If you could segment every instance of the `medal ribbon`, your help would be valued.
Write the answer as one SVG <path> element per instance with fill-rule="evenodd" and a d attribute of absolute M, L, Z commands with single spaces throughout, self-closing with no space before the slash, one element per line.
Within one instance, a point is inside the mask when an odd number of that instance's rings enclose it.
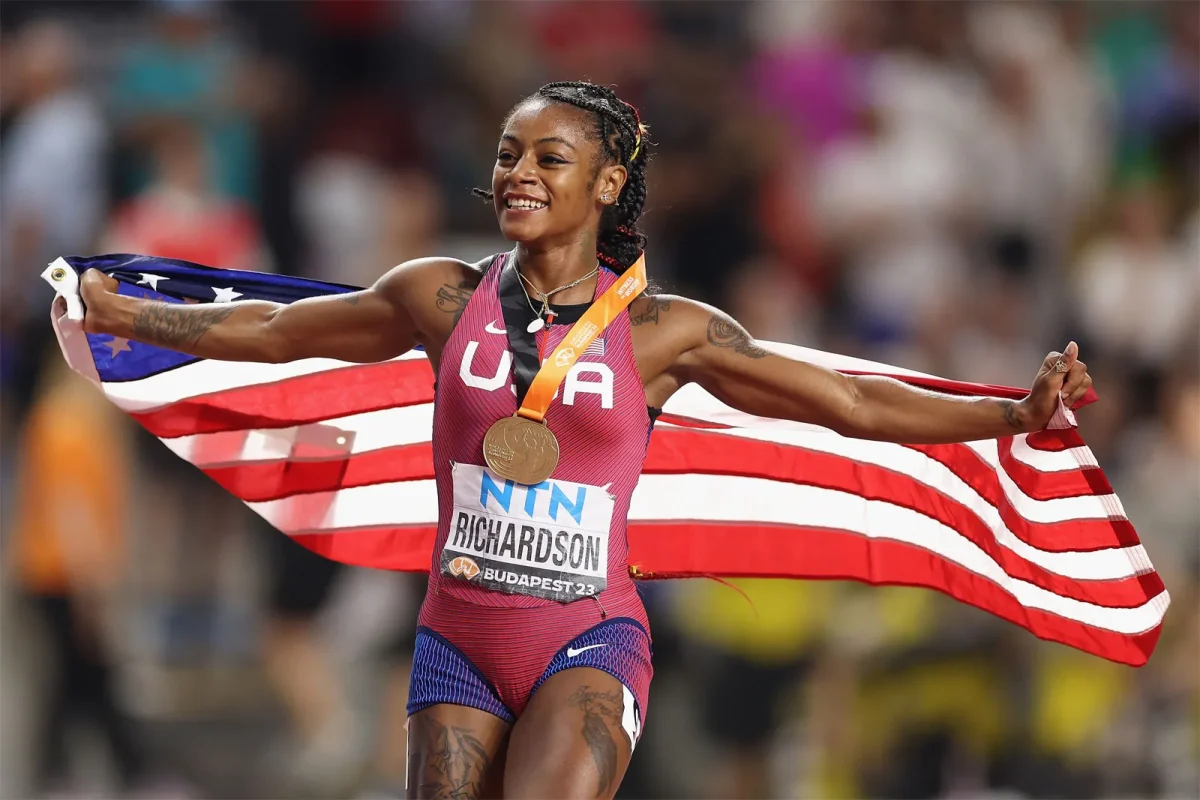
<path fill-rule="evenodd" d="M 647 286 L 644 254 L 591 305 L 540 367 L 535 334 L 527 332 L 528 324 L 535 318 L 526 301 L 514 257 L 509 258 L 499 281 L 499 294 L 510 347 L 514 355 L 513 373 L 520 403 L 518 415 L 537 422 L 542 422 L 557 390 L 567 373 L 601 332 L 611 324 Z"/>

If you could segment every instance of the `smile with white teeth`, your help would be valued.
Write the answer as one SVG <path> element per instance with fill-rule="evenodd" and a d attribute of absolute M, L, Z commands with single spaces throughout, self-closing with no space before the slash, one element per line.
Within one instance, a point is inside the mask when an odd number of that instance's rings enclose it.
<path fill-rule="evenodd" d="M 506 208 L 517 210 L 538 210 L 544 208 L 548 205 L 546 202 L 523 198 L 509 198 L 506 202 Z"/>

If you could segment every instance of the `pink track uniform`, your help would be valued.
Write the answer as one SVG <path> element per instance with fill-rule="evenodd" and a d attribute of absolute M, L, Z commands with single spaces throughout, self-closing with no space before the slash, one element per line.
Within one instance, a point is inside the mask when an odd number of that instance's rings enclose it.
<path fill-rule="evenodd" d="M 409 702 L 410 714 L 441 702 L 470 705 L 514 721 L 542 681 L 561 669 L 590 665 L 619 679 L 637 701 L 639 731 L 652 675 L 646 612 L 628 570 L 627 513 L 646 453 L 652 422 L 634 356 L 628 314 L 622 314 L 588 347 L 560 386 L 545 418 L 560 444 L 560 458 L 552 476 L 541 484 L 526 487 L 498 477 L 485 468 L 481 444 L 490 425 L 518 410 L 510 348 L 497 287 L 511 256 L 495 256 L 446 345 L 439 366 L 433 425 L 433 454 L 439 502 L 439 523 L 426 598 L 421 609 Z M 561 342 L 587 306 L 557 308 L 562 314 L 535 335 L 543 359 Z M 597 297 L 618 279 L 616 273 L 599 270 Z"/>

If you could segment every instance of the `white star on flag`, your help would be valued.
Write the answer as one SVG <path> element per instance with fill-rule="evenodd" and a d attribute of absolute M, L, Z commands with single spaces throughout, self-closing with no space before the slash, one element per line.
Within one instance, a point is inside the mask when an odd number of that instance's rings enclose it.
<path fill-rule="evenodd" d="M 226 303 L 233 302 L 235 298 L 242 296 L 242 293 L 234 291 L 232 287 L 228 288 L 224 288 L 212 287 L 215 295 L 214 303 Z"/>
<path fill-rule="evenodd" d="M 158 281 L 163 280 L 168 280 L 165 277 L 153 274 L 141 273 L 141 279 L 136 283 L 139 285 L 146 284 L 150 286 L 154 291 L 158 291 Z"/>

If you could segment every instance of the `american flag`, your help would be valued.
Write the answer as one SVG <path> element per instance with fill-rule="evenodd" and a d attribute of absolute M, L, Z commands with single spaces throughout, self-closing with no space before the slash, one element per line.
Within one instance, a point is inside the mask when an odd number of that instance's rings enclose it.
<path fill-rule="evenodd" d="M 1047 431 L 955 445 L 901 445 L 851 439 L 817 426 L 755 417 L 733 410 L 693 384 L 673 396 L 656 424 L 629 516 L 630 566 L 642 578 L 703 576 L 837 579 L 932 588 L 1024 627 L 1035 634 L 1124 664 L 1143 665 L 1156 645 L 1169 598 L 1118 498 L 1076 429 L 1073 412 L 1061 406 Z M 177 302 L 293 301 L 303 297 L 352 291 L 352 287 L 288 277 L 218 269 L 140 255 L 58 259 L 43 274 L 68 302 L 68 314 L 51 316 L 62 350 L 72 367 L 101 386 L 106 396 L 172 449 L 296 541 L 331 559 L 372 568 L 422 572 L 429 570 L 437 511 L 430 442 L 434 393 L 431 367 L 421 350 L 370 366 L 315 359 L 277 365 L 218 362 L 81 330 L 77 274 L 94 267 L 118 279 L 121 293 Z M 1024 390 L 950 381 L 907 370 L 788 345 L 763 343 L 768 349 L 848 373 L 886 375 L 923 387 L 964 394 L 1023 397 Z"/>

